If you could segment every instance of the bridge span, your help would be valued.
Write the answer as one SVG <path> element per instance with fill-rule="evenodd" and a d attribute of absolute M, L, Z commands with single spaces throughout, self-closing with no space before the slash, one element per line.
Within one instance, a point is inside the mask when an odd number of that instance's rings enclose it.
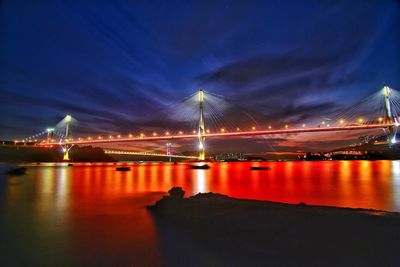
<path fill-rule="evenodd" d="M 392 123 L 390 124 L 381 124 L 359 125 L 336 127 L 324 127 L 298 128 L 288 129 L 266 130 L 243 131 L 210 133 L 206 133 L 202 136 L 206 138 L 221 137 L 232 137 L 255 136 L 289 134 L 311 133 L 316 132 L 327 132 L 350 131 L 360 130 L 383 129 L 390 127 L 397 126 Z M 43 146 L 54 145 L 62 145 L 73 144 L 77 145 L 82 144 L 101 144 L 129 142 L 152 141 L 156 141 L 184 139 L 196 139 L 200 136 L 197 134 L 180 134 L 176 135 L 167 135 L 147 136 L 111 138 L 105 138 L 97 139 L 90 137 L 83 139 L 64 140 L 60 142 L 54 142 L 48 143 L 46 142 L 38 144 Z"/>

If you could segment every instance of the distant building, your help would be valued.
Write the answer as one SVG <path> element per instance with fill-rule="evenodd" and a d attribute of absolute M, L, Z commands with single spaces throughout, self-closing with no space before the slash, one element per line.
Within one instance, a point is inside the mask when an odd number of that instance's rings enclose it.
<path fill-rule="evenodd" d="M 218 154 L 215 156 L 215 160 L 220 161 L 245 161 L 246 159 L 244 153 L 220 153 L 222 154 Z"/>

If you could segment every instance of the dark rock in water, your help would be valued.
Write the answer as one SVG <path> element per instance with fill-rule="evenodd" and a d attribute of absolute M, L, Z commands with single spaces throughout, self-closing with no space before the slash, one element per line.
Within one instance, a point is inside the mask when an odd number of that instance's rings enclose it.
<path fill-rule="evenodd" d="M 171 207 L 176 208 L 176 205 L 180 205 L 180 204 L 184 203 L 184 197 L 185 191 L 180 187 L 173 187 L 168 191 L 169 195 L 170 196 L 163 196 L 163 198 L 158 201 L 153 205 L 149 206 L 147 206 L 147 209 L 154 212 L 164 210 L 165 208 L 168 209 Z M 177 212 L 179 212 L 179 209 L 176 209 Z"/>
<path fill-rule="evenodd" d="M 251 165 L 250 170 L 270 170 L 270 167 L 256 166 L 252 166 Z"/>
<path fill-rule="evenodd" d="M 153 206 L 149 207 L 157 225 L 159 231 L 161 243 L 164 247 L 170 246 L 178 239 L 180 232 L 189 238 L 180 241 L 180 246 L 174 247 L 177 251 L 172 258 L 177 260 L 167 266 L 190 266 L 190 264 L 183 265 L 178 257 L 187 256 L 191 262 L 198 262 L 206 258 L 205 262 L 195 266 L 398 266 L 399 258 L 398 249 L 400 245 L 400 214 L 380 211 L 305 205 L 296 205 L 265 201 L 237 199 L 211 193 L 202 193 L 191 197 L 182 199 L 165 196 Z M 207 264 L 211 259 L 218 259 L 217 264 Z"/>
<path fill-rule="evenodd" d="M 71 163 L 69 163 L 68 166 L 75 166 Z"/>
<path fill-rule="evenodd" d="M 128 171 L 132 169 L 129 167 L 117 167 L 116 170 L 119 171 Z"/>
<path fill-rule="evenodd" d="M 22 175 L 26 173 L 26 168 L 24 167 L 18 167 L 10 169 L 5 173 L 12 175 Z"/>
<path fill-rule="evenodd" d="M 205 164 L 201 165 L 191 165 L 190 168 L 193 169 L 208 169 L 210 168 L 209 165 Z"/>
<path fill-rule="evenodd" d="M 171 188 L 168 192 L 171 198 L 172 197 L 179 198 L 183 198 L 185 193 L 185 191 L 180 187 L 175 187 Z"/>

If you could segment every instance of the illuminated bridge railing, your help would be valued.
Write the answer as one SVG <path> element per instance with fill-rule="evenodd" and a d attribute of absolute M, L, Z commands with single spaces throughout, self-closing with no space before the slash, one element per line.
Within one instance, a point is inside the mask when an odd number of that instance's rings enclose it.
<path fill-rule="evenodd" d="M 193 159 L 198 159 L 198 157 L 194 156 L 176 155 L 170 155 L 158 153 L 141 152 L 127 151 L 109 150 L 104 150 L 105 154 L 118 155 L 128 155 L 145 156 L 164 157 L 178 158 Z"/>

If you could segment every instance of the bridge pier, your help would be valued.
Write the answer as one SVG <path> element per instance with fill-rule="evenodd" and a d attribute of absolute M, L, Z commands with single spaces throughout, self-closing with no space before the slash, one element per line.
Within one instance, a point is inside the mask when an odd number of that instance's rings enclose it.
<path fill-rule="evenodd" d="M 69 158 L 69 148 L 65 147 L 63 147 L 63 161 L 67 161 L 71 160 Z"/>

